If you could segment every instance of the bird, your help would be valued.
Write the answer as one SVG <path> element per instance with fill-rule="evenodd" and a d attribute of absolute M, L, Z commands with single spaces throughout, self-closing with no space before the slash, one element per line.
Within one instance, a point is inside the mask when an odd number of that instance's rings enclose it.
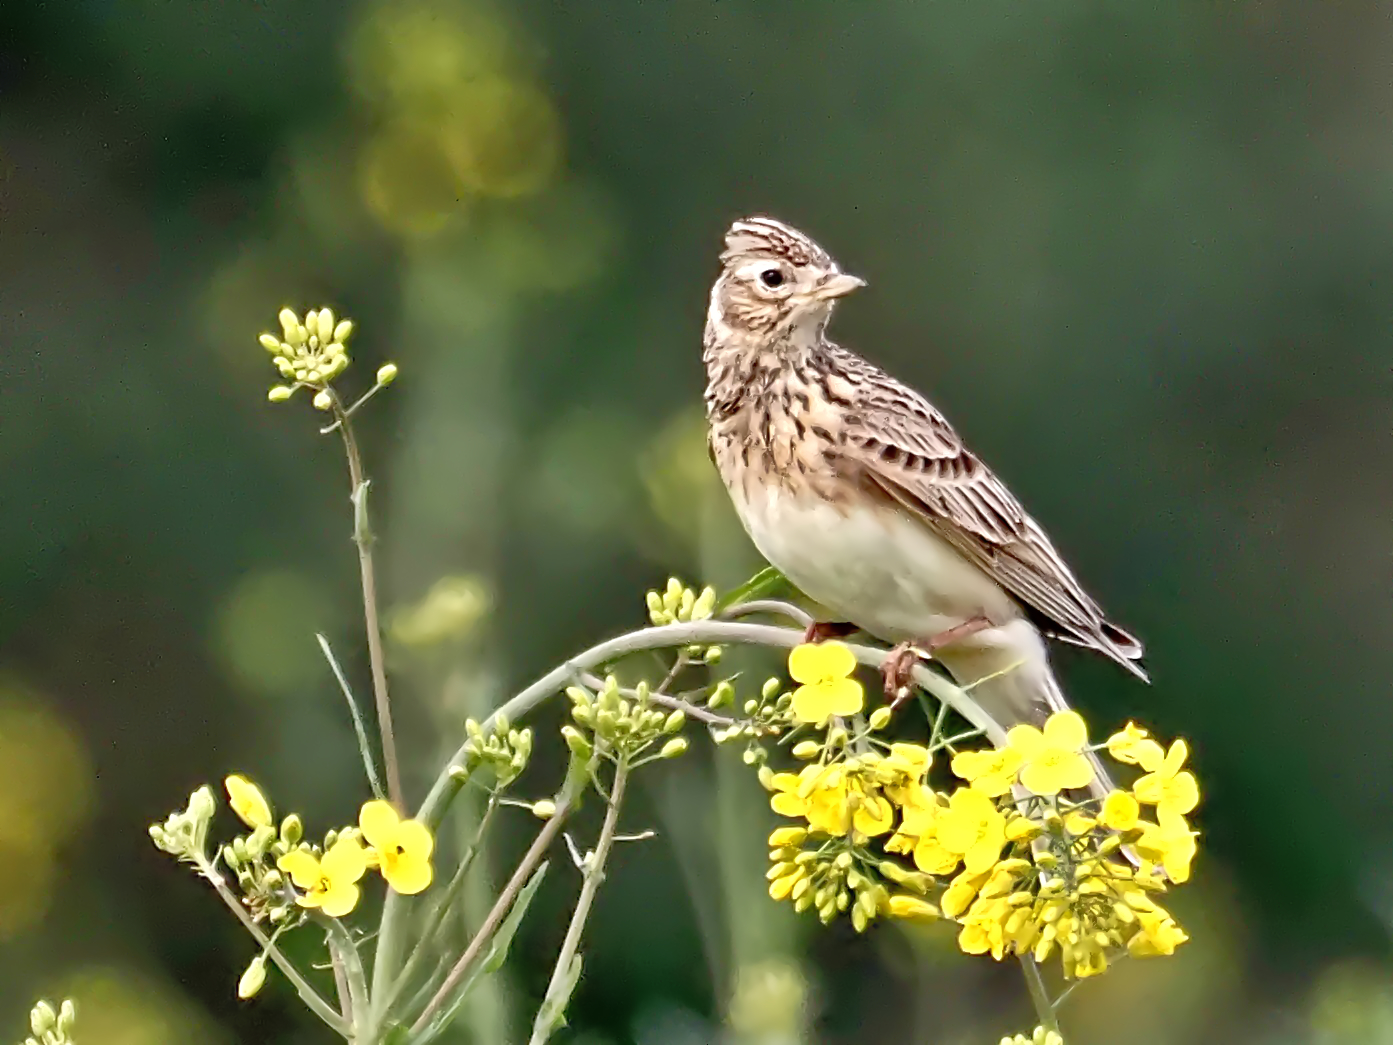
<path fill-rule="evenodd" d="M 725 234 L 720 273 L 711 290 L 703 343 L 709 452 L 747 534 L 760 553 L 828 616 L 808 628 L 808 641 L 862 631 L 894 646 L 885 668 L 887 692 L 902 692 L 913 664 L 927 652 L 1003 726 L 1041 723 L 1069 706 L 1050 664 L 1047 639 L 1061 640 L 1107 656 L 1145 682 L 1141 642 L 1110 620 L 1082 586 L 1039 524 L 925 397 L 860 356 L 828 339 L 826 329 L 836 304 L 867 284 L 842 269 L 810 236 L 768 216 L 736 220 Z"/>

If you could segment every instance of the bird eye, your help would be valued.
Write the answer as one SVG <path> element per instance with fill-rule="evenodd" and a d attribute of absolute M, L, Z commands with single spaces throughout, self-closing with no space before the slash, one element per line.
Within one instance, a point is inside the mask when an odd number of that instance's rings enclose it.
<path fill-rule="evenodd" d="M 776 267 L 771 267 L 762 271 L 759 277 L 762 283 L 767 287 L 772 288 L 776 288 L 782 285 L 785 280 L 784 274 L 780 268 Z"/>

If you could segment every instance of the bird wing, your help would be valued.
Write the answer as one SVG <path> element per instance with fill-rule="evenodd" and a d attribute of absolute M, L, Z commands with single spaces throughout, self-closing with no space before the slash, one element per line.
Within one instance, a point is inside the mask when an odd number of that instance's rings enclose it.
<path fill-rule="evenodd" d="M 1143 652 L 1140 641 L 1110 622 L 1074 576 L 1039 525 L 1026 512 L 1004 484 L 966 446 L 945 418 L 922 396 L 850 353 L 837 353 L 847 378 L 857 385 L 856 406 L 847 417 L 841 451 L 861 480 L 911 513 L 1041 619 L 1056 637 L 1103 652 L 1143 679 L 1148 677 L 1137 663 Z"/>

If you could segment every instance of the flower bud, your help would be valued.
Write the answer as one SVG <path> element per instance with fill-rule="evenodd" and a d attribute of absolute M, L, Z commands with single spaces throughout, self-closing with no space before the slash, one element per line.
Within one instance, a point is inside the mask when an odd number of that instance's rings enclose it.
<path fill-rule="evenodd" d="M 821 747 L 817 742 L 810 740 L 805 740 L 794 745 L 792 749 L 792 753 L 795 758 L 802 759 L 809 759 L 815 757 L 820 752 Z"/>
<path fill-rule="evenodd" d="M 667 716 L 662 727 L 664 733 L 674 733 L 681 729 L 685 723 L 686 716 L 682 710 L 678 709 Z"/>
<path fill-rule="evenodd" d="M 686 751 L 688 746 L 687 739 L 680 737 L 676 737 L 666 742 L 660 751 L 660 757 L 665 759 L 678 757 Z"/>
<path fill-rule="evenodd" d="M 531 807 L 531 811 L 534 816 L 540 819 L 549 819 L 556 814 L 556 806 L 554 801 L 546 799 L 535 802 Z"/>
<path fill-rule="evenodd" d="M 718 645 L 714 645 L 707 648 L 702 655 L 702 659 L 705 664 L 712 665 L 719 663 L 723 655 L 723 647 Z"/>
<path fill-rule="evenodd" d="M 562 726 L 561 732 L 568 747 L 574 756 L 583 760 L 588 760 L 593 752 L 593 746 L 587 738 L 572 726 Z"/>
<path fill-rule="evenodd" d="M 721 680 L 715 687 L 711 696 L 706 703 L 709 708 L 717 708 L 732 701 L 735 693 L 734 685 L 728 680 Z"/>
<path fill-rule="evenodd" d="M 259 336 L 259 343 L 267 350 L 273 353 L 279 353 L 281 350 L 281 341 L 269 333 L 264 333 Z"/>
<path fill-rule="evenodd" d="M 350 335 L 353 329 L 353 322 L 347 319 L 343 319 L 332 329 L 332 341 L 340 344 L 345 341 Z"/>
<path fill-rule="evenodd" d="M 54 1029 L 57 1021 L 57 1015 L 49 1002 L 41 1000 L 35 1004 L 30 1014 L 32 1031 L 34 1035 L 40 1037 Z"/>
<path fill-rule="evenodd" d="M 762 698 L 767 701 L 777 694 L 781 686 L 780 680 L 775 677 L 770 677 L 762 686 L 761 693 Z"/>
<path fill-rule="evenodd" d="M 255 957 L 239 979 L 237 994 L 240 999 L 245 1000 L 252 998 L 260 991 L 266 980 L 265 955 L 263 954 Z"/>
<path fill-rule="evenodd" d="M 293 390 L 290 386 L 278 385 L 268 389 L 267 397 L 270 402 L 283 402 L 289 400 L 293 394 Z"/>
<path fill-rule="evenodd" d="M 58 1017 L 56 1030 L 60 1037 L 70 1038 L 74 1027 L 76 1016 L 75 1003 L 70 999 L 65 999 L 61 1004 Z"/>
<path fill-rule="evenodd" d="M 881 706 L 872 713 L 869 718 L 869 726 L 871 730 L 878 731 L 884 729 L 890 722 L 893 712 L 889 706 Z"/>
<path fill-rule="evenodd" d="M 282 821 L 280 836 L 282 841 L 289 846 L 297 846 L 303 835 L 303 826 L 300 817 L 296 814 L 290 814 Z"/>
<path fill-rule="evenodd" d="M 384 387 L 391 384 L 396 378 L 399 372 L 396 364 L 388 363 L 380 367 L 377 372 L 376 377 L 377 383 Z"/>
<path fill-rule="evenodd" d="M 332 405 L 332 398 L 330 394 L 327 390 L 322 390 L 313 397 L 313 405 L 317 410 L 326 411 L 330 409 Z"/>

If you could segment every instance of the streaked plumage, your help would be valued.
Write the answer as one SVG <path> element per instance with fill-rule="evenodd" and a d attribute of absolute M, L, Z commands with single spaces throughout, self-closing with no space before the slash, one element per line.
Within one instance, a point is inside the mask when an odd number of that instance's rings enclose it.
<path fill-rule="evenodd" d="M 765 217 L 736 221 L 727 234 L 722 273 L 713 288 L 705 335 L 706 401 L 712 455 L 750 537 L 765 557 L 837 619 L 849 621 L 888 642 L 922 641 L 980 616 L 991 626 L 936 653 L 961 685 L 1004 671 L 976 693 L 1006 723 L 1039 719 L 1065 704 L 1049 666 L 1042 633 L 1100 651 L 1143 679 L 1140 643 L 1111 622 L 1075 578 L 1038 524 L 928 401 L 872 364 L 826 339 L 825 328 L 836 299 L 864 284 L 841 271 L 828 253 L 799 231 Z"/>

